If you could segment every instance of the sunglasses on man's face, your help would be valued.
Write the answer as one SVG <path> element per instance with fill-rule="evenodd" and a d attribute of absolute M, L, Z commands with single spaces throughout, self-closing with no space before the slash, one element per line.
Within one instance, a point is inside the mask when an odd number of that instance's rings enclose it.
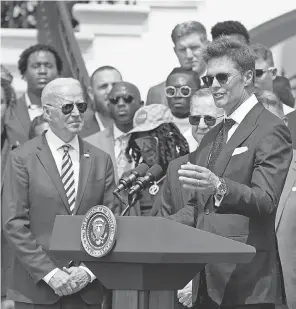
<path fill-rule="evenodd" d="M 123 96 L 110 97 L 109 99 L 110 103 L 114 105 L 118 104 L 119 100 L 122 98 L 125 103 L 130 104 L 134 101 L 134 97 L 130 95 L 121 95 Z"/>
<path fill-rule="evenodd" d="M 273 68 L 269 68 L 265 70 L 261 69 L 255 69 L 255 74 L 256 78 L 259 78 L 263 76 L 263 74 L 271 70 Z"/>
<path fill-rule="evenodd" d="M 60 108 L 63 114 L 66 115 L 70 114 L 73 110 L 74 108 L 74 104 L 75 104 L 77 108 L 80 113 L 84 113 L 87 109 L 88 105 L 86 102 L 79 102 L 75 103 L 67 103 L 62 105 L 62 107 L 55 106 L 48 104 L 48 105 L 56 108 Z"/>
<path fill-rule="evenodd" d="M 191 125 L 198 126 L 200 122 L 201 118 L 203 118 L 206 125 L 210 127 L 214 126 L 216 124 L 216 120 L 224 116 L 221 116 L 216 118 L 212 116 L 206 115 L 189 115 L 189 122 Z"/>
<path fill-rule="evenodd" d="M 192 92 L 192 88 L 188 86 L 175 87 L 173 86 L 169 86 L 165 88 L 165 93 L 166 97 L 171 98 L 172 98 L 178 95 L 185 98 L 190 96 Z"/>
<path fill-rule="evenodd" d="M 215 77 L 221 86 L 222 85 L 226 84 L 229 82 L 236 76 L 240 74 L 241 73 L 238 73 L 232 76 L 231 75 L 230 73 L 219 73 L 214 76 L 208 75 L 202 77 L 203 82 L 208 88 L 212 86 Z"/>

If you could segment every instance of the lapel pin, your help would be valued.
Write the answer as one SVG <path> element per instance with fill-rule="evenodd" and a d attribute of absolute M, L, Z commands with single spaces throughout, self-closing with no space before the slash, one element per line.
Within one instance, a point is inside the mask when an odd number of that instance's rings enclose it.
<path fill-rule="evenodd" d="M 89 153 L 84 153 L 84 157 L 89 158 Z"/>
<path fill-rule="evenodd" d="M 295 192 L 296 191 L 296 187 L 292 187 L 292 191 Z"/>

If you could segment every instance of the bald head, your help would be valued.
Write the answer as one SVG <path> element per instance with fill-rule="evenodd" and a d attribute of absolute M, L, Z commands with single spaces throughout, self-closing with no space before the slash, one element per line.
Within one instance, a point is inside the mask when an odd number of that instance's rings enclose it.
<path fill-rule="evenodd" d="M 133 84 L 128 82 L 122 81 L 114 83 L 114 84 L 109 95 L 110 98 L 119 94 L 121 95 L 124 94 L 129 94 L 133 96 L 135 100 L 136 100 L 139 102 L 141 101 L 141 97 L 139 89 Z"/>
<path fill-rule="evenodd" d="M 83 95 L 83 91 L 80 83 L 78 80 L 71 78 L 58 78 L 48 83 L 44 88 L 41 95 L 41 99 L 42 105 L 51 104 L 56 103 L 56 99 L 65 96 L 70 97 L 80 95 L 84 96 Z"/>

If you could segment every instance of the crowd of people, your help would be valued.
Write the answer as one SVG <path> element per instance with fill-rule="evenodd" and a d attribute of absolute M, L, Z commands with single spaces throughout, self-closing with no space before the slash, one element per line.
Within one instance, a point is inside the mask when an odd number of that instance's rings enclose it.
<path fill-rule="evenodd" d="M 212 40 L 208 39 L 205 27 L 197 21 L 189 21 L 174 26 L 171 36 L 180 67 L 172 68 L 164 82 L 150 88 L 145 102 L 137 86 L 125 80 L 123 74 L 110 65 L 99 67 L 91 75 L 87 97 L 77 79 L 62 78 L 63 62 L 53 46 L 37 44 L 23 51 L 18 62 L 18 68 L 27 85 L 27 91 L 17 99 L 12 84 L 13 77 L 5 67 L 1 66 L 1 121 L 2 245 L 1 272 L 3 308 L 112 308 L 112 295 L 85 265 L 76 263 L 70 267 L 67 260 L 58 260 L 49 250 L 50 239 L 56 215 L 84 215 L 93 205 L 106 205 L 118 216 L 125 208 L 112 194 L 118 182 L 140 164 L 145 163 L 150 167 L 157 164 L 163 169 L 163 176 L 153 184 L 153 190 L 144 190 L 135 205 L 129 211 L 129 216 L 160 216 L 196 228 L 245 243 L 255 247 L 257 253 L 250 264 L 209 264 L 178 293 L 175 302 L 180 308 L 191 307 L 206 309 L 224 308 L 269 309 L 285 303 L 291 309 L 296 308 L 296 241 L 296 119 L 295 102 L 288 79 L 278 75 L 271 50 L 261 44 L 252 44 L 248 31 L 239 21 L 218 22 L 211 30 Z"/>

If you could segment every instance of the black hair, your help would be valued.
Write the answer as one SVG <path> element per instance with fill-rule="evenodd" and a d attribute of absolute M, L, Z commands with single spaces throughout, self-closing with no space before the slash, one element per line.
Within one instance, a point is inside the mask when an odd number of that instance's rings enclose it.
<path fill-rule="evenodd" d="M 44 44 L 38 44 L 31 46 L 23 51 L 20 56 L 18 63 L 18 68 L 20 72 L 20 73 L 23 77 L 27 69 L 28 62 L 28 58 L 29 58 L 31 54 L 40 51 L 46 51 L 51 53 L 54 55 L 56 62 L 57 69 L 59 74 L 61 74 L 63 67 L 62 59 L 58 53 L 52 46 Z"/>
<path fill-rule="evenodd" d="M 235 35 L 235 34 L 243 36 L 245 39 L 248 45 L 250 41 L 250 37 L 249 33 L 243 24 L 242 24 L 238 21 L 228 20 L 230 21 L 219 22 L 215 25 L 212 27 L 211 31 L 212 39 L 214 40 L 224 35 Z"/>
<path fill-rule="evenodd" d="M 36 117 L 32 120 L 29 131 L 29 139 L 31 139 L 35 137 L 36 137 L 36 135 L 35 131 L 36 127 L 44 123 L 45 123 L 49 122 L 45 119 L 43 114 L 41 115 Z"/>
<path fill-rule="evenodd" d="M 164 123 L 156 128 L 148 132 L 149 135 L 158 139 L 158 145 L 159 163 L 165 173 L 170 162 L 175 159 L 181 156 L 185 155 L 189 153 L 189 146 L 187 141 L 178 128 L 174 123 Z M 142 157 L 140 149 L 134 140 L 138 137 L 137 132 L 131 134 L 125 153 L 127 158 L 130 162 L 134 161 L 136 166 L 138 166 Z"/>
<path fill-rule="evenodd" d="M 171 71 L 166 80 L 166 84 L 170 76 L 177 74 L 185 74 L 192 77 L 197 86 L 197 89 L 200 89 L 201 85 L 201 82 L 198 74 L 195 72 L 191 70 L 184 68 L 180 67 L 176 67 Z"/>

